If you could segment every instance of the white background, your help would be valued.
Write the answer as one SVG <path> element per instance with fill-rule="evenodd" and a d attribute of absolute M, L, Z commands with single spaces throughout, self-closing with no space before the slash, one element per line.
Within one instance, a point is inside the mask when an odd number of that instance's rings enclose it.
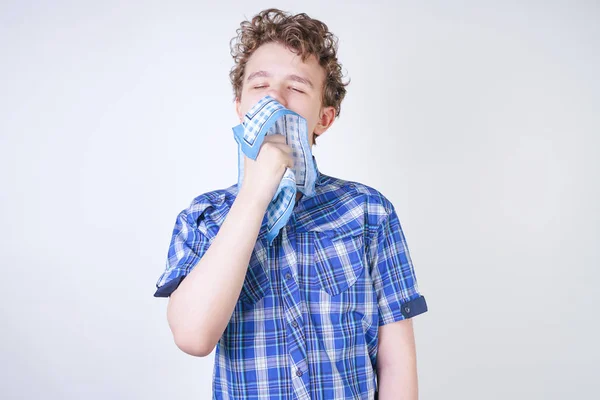
<path fill-rule="evenodd" d="M 285 1 L 156 2 L 96 1 L 2 2 L 0 5 L 0 130 L 2 321 L 0 332 L 0 392 L 3 399 L 209 399 L 213 359 L 188 356 L 175 346 L 166 319 L 166 299 L 153 298 L 156 281 L 163 270 L 176 215 L 198 195 L 236 183 L 236 148 L 231 129 L 237 123 L 228 73 L 232 65 L 228 44 L 240 22 L 269 6 L 306 13 L 325 22 L 340 39 L 339 58 L 351 83 L 339 118 L 313 149 L 322 173 L 364 183 L 381 191 L 396 207 L 407 238 L 420 287 L 431 311 L 415 318 L 421 399 L 600 399 L 598 302 L 600 218 L 599 205 L 600 8 L 597 1 L 532 2 L 432 1 L 411 2 Z"/>

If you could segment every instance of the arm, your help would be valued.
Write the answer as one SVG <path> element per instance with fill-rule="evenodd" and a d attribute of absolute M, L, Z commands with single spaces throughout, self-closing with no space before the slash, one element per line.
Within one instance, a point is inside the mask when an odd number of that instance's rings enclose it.
<path fill-rule="evenodd" d="M 424 297 L 418 289 L 416 277 L 406 240 L 397 215 L 392 206 L 388 204 L 389 209 L 387 217 L 379 223 L 375 236 L 371 241 L 369 249 L 372 278 L 378 299 L 380 321 L 379 322 L 377 362 L 379 398 L 383 400 L 396 399 L 416 400 L 418 396 L 416 353 L 412 318 L 427 311 L 427 304 Z"/>
<path fill-rule="evenodd" d="M 413 329 L 412 318 L 407 319 L 384 325 L 379 328 L 379 341 L 377 361 L 378 386 L 379 396 L 380 400 L 398 399 L 407 400 L 414 400 L 418 399 L 418 385 L 415 342 Z"/>
<path fill-rule="evenodd" d="M 241 189 L 227 216 L 210 246 L 198 263 L 170 296 L 167 311 L 167 319 L 176 344 L 183 351 L 194 356 L 205 356 L 210 354 L 226 327 L 241 291 L 249 260 L 259 232 L 266 207 L 255 199 L 252 194 Z"/>
<path fill-rule="evenodd" d="M 213 241 L 198 262 L 170 296 L 167 311 L 167 319 L 176 344 L 181 350 L 191 355 L 204 356 L 210 354 L 226 328 L 241 292 L 249 261 L 257 239 L 267 207 L 275 193 L 286 167 L 293 167 L 292 150 L 285 143 L 285 137 L 281 135 L 266 136 L 256 160 L 245 157 L 244 163 L 244 181 L 233 204 Z"/>

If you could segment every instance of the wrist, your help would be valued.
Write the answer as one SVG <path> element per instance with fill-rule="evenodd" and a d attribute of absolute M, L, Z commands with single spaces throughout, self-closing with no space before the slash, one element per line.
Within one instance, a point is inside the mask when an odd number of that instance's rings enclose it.
<path fill-rule="evenodd" d="M 245 205 L 259 211 L 264 212 L 271 200 L 271 197 L 266 197 L 261 191 L 257 191 L 243 185 L 239 190 L 236 200 Z"/>

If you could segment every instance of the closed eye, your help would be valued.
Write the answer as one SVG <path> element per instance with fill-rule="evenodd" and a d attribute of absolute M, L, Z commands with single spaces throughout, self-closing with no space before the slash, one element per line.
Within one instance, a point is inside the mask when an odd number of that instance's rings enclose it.
<path fill-rule="evenodd" d="M 303 93 L 305 92 L 301 90 L 294 87 L 290 88 L 294 91 L 301 93 Z"/>

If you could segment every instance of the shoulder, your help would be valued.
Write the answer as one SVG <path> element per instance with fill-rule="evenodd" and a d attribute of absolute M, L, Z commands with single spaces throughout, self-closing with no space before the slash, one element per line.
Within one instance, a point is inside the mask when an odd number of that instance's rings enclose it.
<path fill-rule="evenodd" d="M 395 213 L 395 208 L 391 201 L 380 191 L 368 185 L 361 182 L 334 177 L 327 175 L 323 175 L 322 185 L 319 188 L 318 193 L 328 198 L 333 202 L 337 202 L 347 209 L 351 208 L 357 210 L 354 212 L 357 216 L 361 213 L 360 218 L 364 218 L 364 222 L 372 227 L 376 227 L 384 220 L 391 215 Z"/>
<path fill-rule="evenodd" d="M 237 186 L 233 185 L 226 188 L 210 191 L 199 195 L 194 198 L 187 207 L 180 212 L 178 217 L 194 228 L 200 229 L 204 233 L 209 234 L 216 228 L 220 227 L 227 215 L 237 195 Z"/>

